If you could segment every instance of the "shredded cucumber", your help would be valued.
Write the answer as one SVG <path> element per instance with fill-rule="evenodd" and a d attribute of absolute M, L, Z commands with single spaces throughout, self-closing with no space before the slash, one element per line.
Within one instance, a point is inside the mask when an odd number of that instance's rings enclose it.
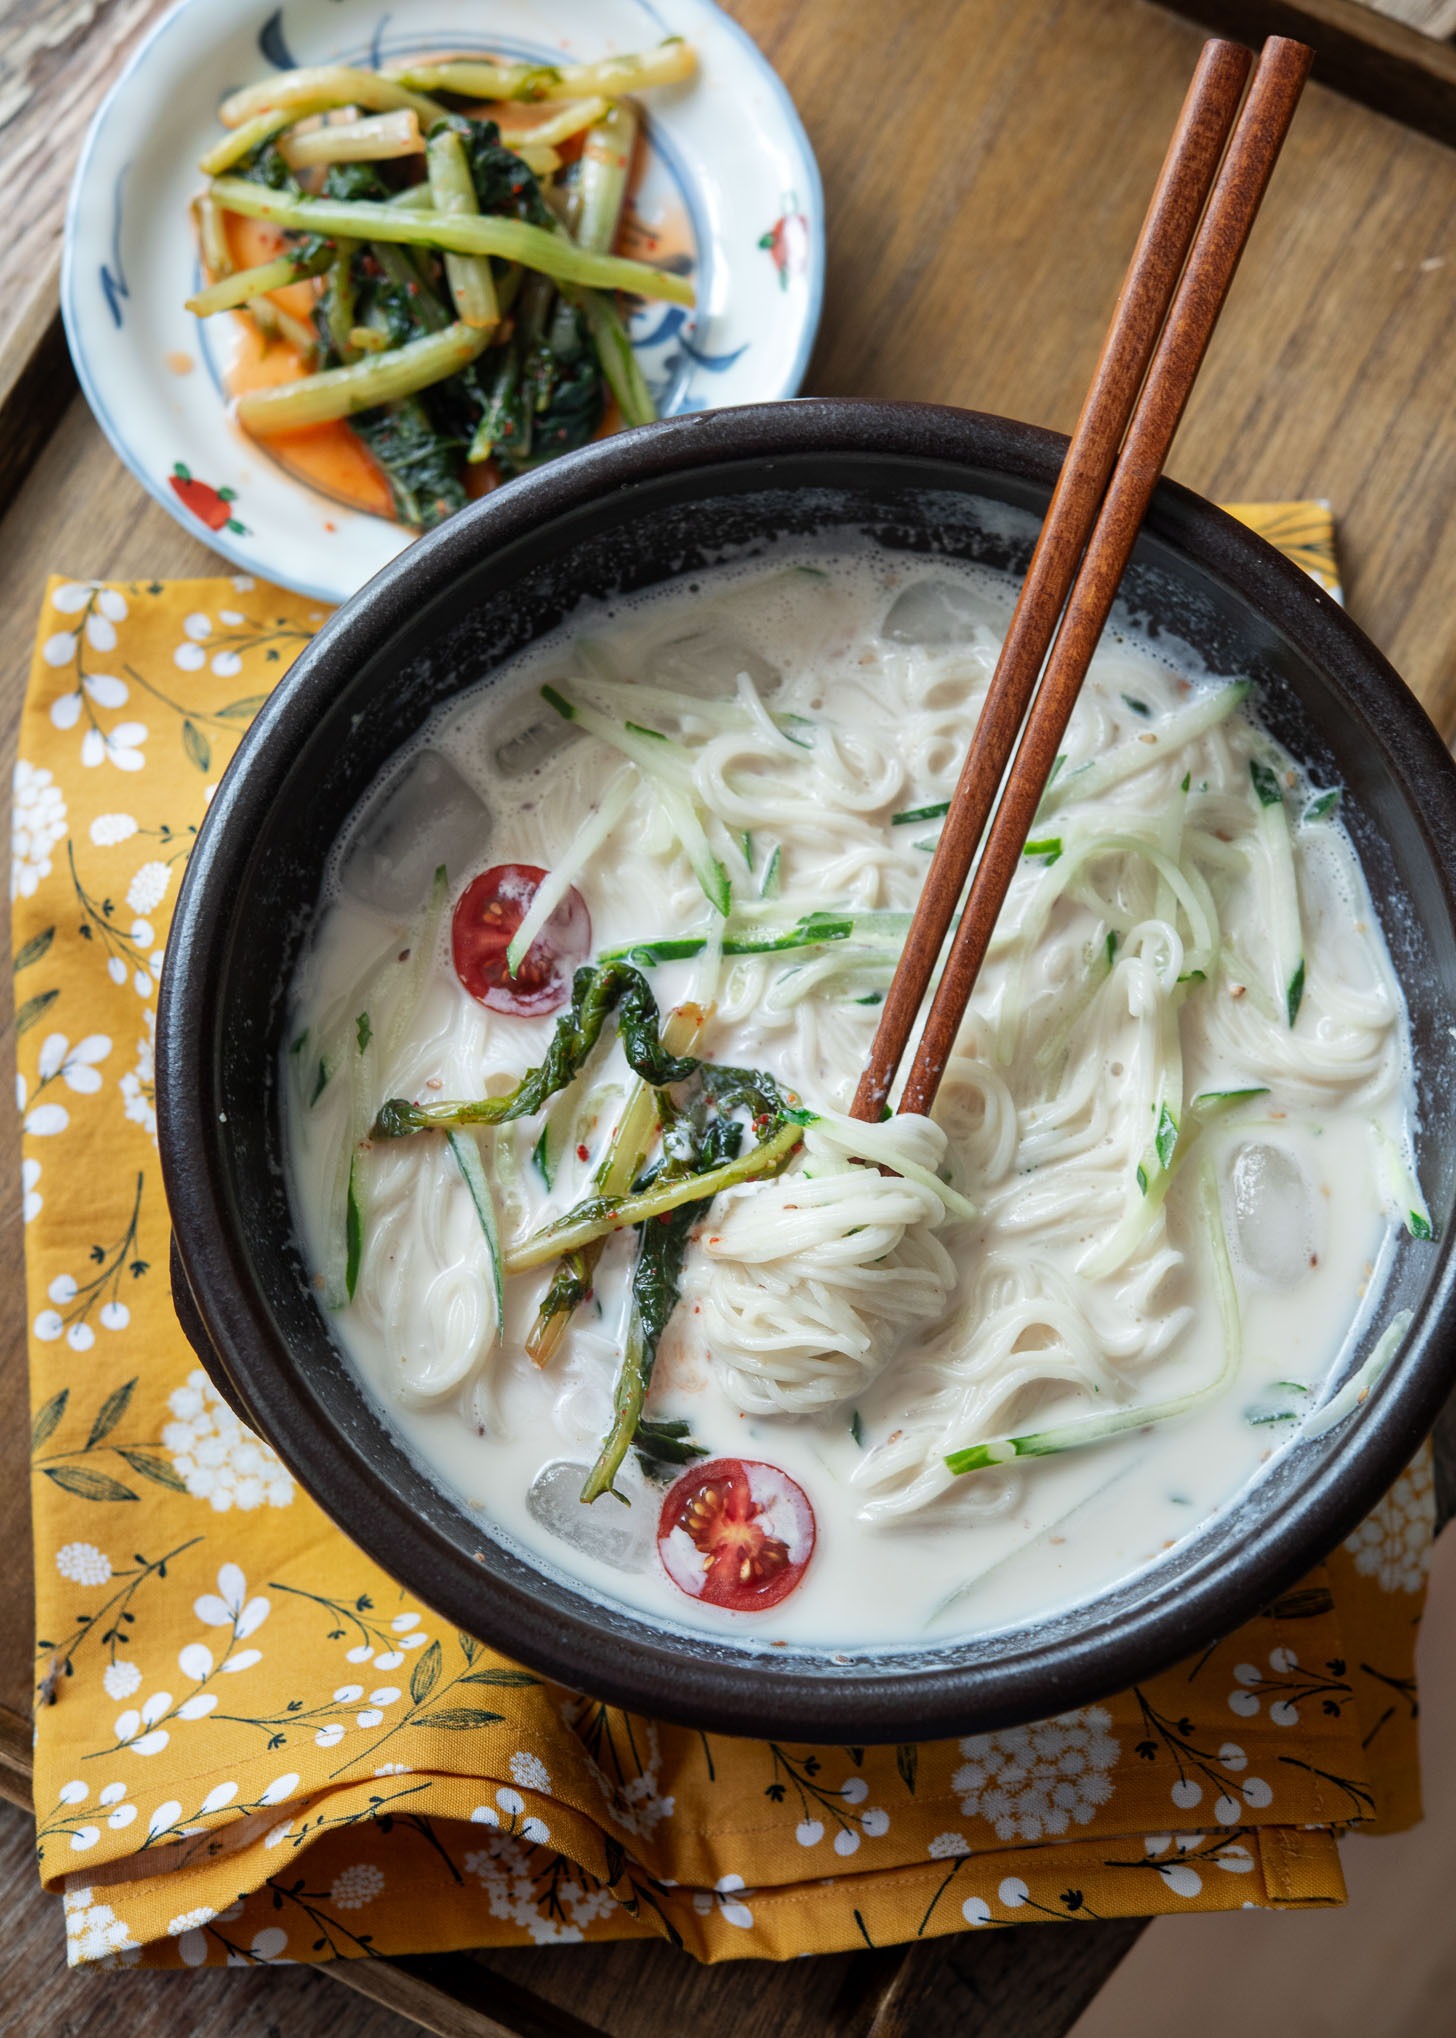
<path fill-rule="evenodd" d="M 548 1117 L 544 1123 L 531 1155 L 531 1161 L 548 1192 L 553 1188 L 554 1162 L 550 1146 L 550 1121 Z"/>
<path fill-rule="evenodd" d="M 346 1206 L 346 1247 L 345 1294 L 352 1302 L 362 1259 L 364 1216 L 362 1183 L 360 1178 L 359 1157 L 357 1150 L 350 1157 Z"/>
<path fill-rule="evenodd" d="M 1373 1119 L 1371 1126 L 1377 1152 L 1377 1177 L 1387 1210 L 1418 1240 L 1431 1240 L 1434 1234 L 1429 1208 L 1415 1176 L 1387 1127 Z"/>
<path fill-rule="evenodd" d="M 609 786 L 598 808 L 585 822 L 539 886 L 507 950 L 507 972 L 514 977 L 530 947 L 566 895 L 578 874 L 584 869 L 626 810 L 634 785 L 632 774 L 623 770 Z"/>
<path fill-rule="evenodd" d="M 1117 1436 L 1186 1414 L 1223 1394 L 1242 1367 L 1243 1339 L 1236 1289 L 1216 1183 L 1211 1166 L 1205 1163 L 1201 1173 L 1199 1199 L 1203 1232 L 1208 1244 L 1225 1349 L 1218 1373 L 1202 1386 L 1180 1395 L 1054 1426 L 1045 1430 L 973 1444 L 947 1455 L 944 1463 L 957 1475 L 1010 1463 L 1018 1458 L 1052 1455 L 1100 1443 Z"/>
<path fill-rule="evenodd" d="M 726 918 L 732 907 L 732 891 L 727 871 L 712 850 L 691 795 L 691 762 L 682 747 L 663 735 L 628 721 L 620 724 L 587 705 L 570 701 L 554 687 L 544 686 L 541 695 L 556 712 L 627 756 L 649 778 L 663 814 L 681 844 L 706 898 Z"/>
<path fill-rule="evenodd" d="M 479 1151 L 476 1134 L 467 1129 L 447 1131 L 446 1139 L 466 1184 L 486 1241 L 491 1266 L 495 1313 L 494 1343 L 499 1343 L 503 1337 L 504 1315 L 503 1267 L 498 1224 L 490 1185 Z"/>
<path fill-rule="evenodd" d="M 773 954 L 849 941 L 892 958 L 899 953 L 908 932 L 910 915 L 903 911 L 875 910 L 864 912 L 815 911 L 805 915 L 790 928 L 744 928 L 741 917 L 736 923 L 743 931 L 725 931 L 721 952 L 726 956 Z M 603 952 L 601 962 L 628 961 L 641 968 L 699 956 L 706 945 L 706 937 L 698 935 L 636 943 L 621 949 Z"/>
<path fill-rule="evenodd" d="M 1157 720 L 1146 733 L 1157 736 L 1157 743 L 1144 743 L 1139 737 L 1118 746 L 1089 763 L 1059 774 L 1042 799 L 1038 813 L 1046 814 L 1070 799 L 1092 799 L 1140 772 L 1219 724 L 1247 697 L 1251 685 L 1244 680 L 1224 686 Z"/>
<path fill-rule="evenodd" d="M 1413 1312 L 1407 1309 L 1397 1313 L 1359 1369 L 1304 1425 L 1302 1436 L 1317 1439 L 1344 1420 L 1362 1404 L 1384 1373 L 1399 1347 L 1412 1320 Z"/>
<path fill-rule="evenodd" d="M 330 1015 L 311 1103 L 316 1103 L 336 1073 L 349 1069 L 349 1101 L 343 1140 L 335 1166 L 328 1233 L 331 1242 L 323 1270 L 327 1306 L 337 1309 L 354 1297 L 363 1258 L 367 1226 L 367 1186 L 362 1150 L 385 1077 L 414 1019 L 434 960 L 441 921 L 448 899 L 448 878 L 443 865 L 436 870 L 427 907 L 408 942 L 408 964 L 401 965 L 397 938 L 378 954 Z M 389 1011 L 382 1035 L 375 1015 Z"/>
<path fill-rule="evenodd" d="M 1305 983 L 1304 944 L 1292 842 L 1280 779 L 1268 765 L 1256 758 L 1250 762 L 1251 781 L 1259 809 L 1259 826 L 1268 850 L 1273 883 L 1268 938 L 1273 961 L 1276 993 L 1289 1026 L 1293 1028 L 1301 1005 Z"/>

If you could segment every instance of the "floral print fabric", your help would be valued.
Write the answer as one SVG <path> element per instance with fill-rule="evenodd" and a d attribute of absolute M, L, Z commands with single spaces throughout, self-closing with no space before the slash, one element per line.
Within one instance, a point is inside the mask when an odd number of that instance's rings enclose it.
<path fill-rule="evenodd" d="M 241 577 L 177 584 L 53 582 L 46 599 L 15 777 L 12 883 L 33 1413 L 32 1463 L 38 1607 L 36 1793 L 41 1876 L 63 1896 L 71 1961 L 178 1966 L 325 1960 L 492 1945 L 667 1935 L 702 1959 L 795 1955 L 1015 1922 L 1340 1901 L 1336 1832 L 1352 1822 L 1392 1825 L 1418 1815 L 1413 1653 L 1433 1516 L 1429 1466 L 1419 1460 L 1341 1552 L 1237 1635 L 1131 1692 L 1032 1726 L 926 1746 L 813 1747 L 730 1740 L 655 1723 L 546 1684 L 418 1606 L 325 1521 L 271 1450 L 237 1420 L 197 1365 L 169 1307 L 168 1229 L 155 1146 L 153 1027 L 167 921 L 205 804 L 254 710 L 324 617 L 316 605 Z"/>

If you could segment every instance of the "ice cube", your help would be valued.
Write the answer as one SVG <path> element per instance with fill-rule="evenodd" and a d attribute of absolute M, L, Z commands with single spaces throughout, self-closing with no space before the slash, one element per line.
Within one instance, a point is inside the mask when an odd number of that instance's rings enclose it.
<path fill-rule="evenodd" d="M 542 710 L 498 742 L 493 753 L 494 765 L 503 777 L 522 778 L 536 771 L 579 738 L 580 733 L 553 711 Z"/>
<path fill-rule="evenodd" d="M 583 1555 L 624 1571 L 640 1570 L 646 1564 L 652 1545 L 655 1525 L 650 1508 L 642 1498 L 629 1508 L 609 1494 L 590 1504 L 583 1504 L 579 1497 L 590 1468 L 560 1459 L 541 1468 L 526 1495 L 527 1511 L 538 1524 Z"/>
<path fill-rule="evenodd" d="M 978 627 L 999 637 L 1004 632 L 1010 613 L 1001 611 L 989 596 L 951 580 L 928 578 L 914 582 L 893 600 L 881 626 L 880 636 L 891 642 L 933 648 L 944 648 L 971 640 Z"/>
<path fill-rule="evenodd" d="M 648 655 L 643 675 L 648 681 L 707 698 L 733 697 L 739 673 L 747 673 L 760 695 L 770 693 L 780 684 L 780 672 L 746 642 L 720 625 L 710 621 L 706 625 L 658 644 Z"/>
<path fill-rule="evenodd" d="M 1238 1148 L 1231 1170 L 1237 1248 L 1246 1266 L 1258 1279 L 1278 1287 L 1292 1287 L 1309 1273 L 1315 1250 L 1314 1201 L 1306 1175 L 1295 1157 L 1285 1147 L 1262 1141 L 1251 1141 Z"/>
<path fill-rule="evenodd" d="M 394 918 L 417 913 L 427 900 L 436 868 L 443 864 L 453 882 L 472 874 L 486 863 L 491 829 L 489 809 L 446 756 L 425 748 L 416 753 L 371 801 L 354 829 L 339 872 L 344 889 L 362 903 Z"/>

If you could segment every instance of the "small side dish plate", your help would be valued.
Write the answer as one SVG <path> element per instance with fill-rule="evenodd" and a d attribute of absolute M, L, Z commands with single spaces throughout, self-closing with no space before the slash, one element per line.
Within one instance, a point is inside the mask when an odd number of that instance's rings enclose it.
<path fill-rule="evenodd" d="M 819 317 L 824 259 L 823 197 L 813 153 L 787 91 L 747 35 L 709 0 L 429 0 L 406 12 L 381 0 L 288 0 L 282 8 L 257 0 L 219 10 L 214 0 L 182 0 L 145 41 L 96 114 L 82 153 L 66 218 L 61 304 L 70 348 L 87 402 L 120 458 L 160 504 L 239 568 L 329 602 L 344 601 L 413 539 L 410 529 L 330 500 L 287 472 L 231 421 L 222 382 L 225 313 L 208 329 L 183 306 L 200 279 L 188 205 L 203 183 L 196 161 L 221 132 L 214 111 L 227 92 L 279 69 L 334 62 L 380 69 L 410 57 L 485 50 L 538 62 L 582 61 L 651 47 L 670 35 L 687 38 L 700 59 L 692 81 L 644 93 L 645 151 L 634 196 L 647 259 L 682 252 L 697 289 L 697 310 L 642 304 L 630 324 L 632 340 L 663 416 L 793 396 L 802 382 Z"/>

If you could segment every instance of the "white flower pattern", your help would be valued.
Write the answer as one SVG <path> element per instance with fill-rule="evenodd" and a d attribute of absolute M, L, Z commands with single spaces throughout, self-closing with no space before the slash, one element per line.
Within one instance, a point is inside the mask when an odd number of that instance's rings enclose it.
<path fill-rule="evenodd" d="M 571 1873 L 554 1882 L 551 1911 L 544 1910 L 539 1898 L 534 1852 L 529 1843 L 501 1831 L 488 1834 L 482 1847 L 466 1854 L 463 1867 L 484 1888 L 491 1914 L 524 1929 L 534 1944 L 580 1944 L 586 1926 L 611 1914 L 617 1906 L 609 1891 Z"/>
<path fill-rule="evenodd" d="M 132 1936 L 130 1929 L 111 1907 L 97 1902 L 90 1886 L 67 1887 L 63 1899 L 68 1961 L 71 1966 L 94 1964 L 113 1966 L 134 1965 L 140 1956 L 141 1946 Z"/>
<path fill-rule="evenodd" d="M 187 1383 L 170 1395 L 168 1404 L 175 1419 L 163 1428 L 162 1443 L 189 1492 L 220 1512 L 290 1505 L 294 1492 L 293 1479 L 271 1448 L 253 1436 L 199 1368 L 189 1375 Z"/>
<path fill-rule="evenodd" d="M 103 1673 L 103 1687 L 108 1697 L 117 1702 L 129 1697 L 140 1687 L 142 1680 L 141 1671 L 133 1661 L 123 1658 L 107 1665 Z"/>
<path fill-rule="evenodd" d="M 381 1870 L 372 1863 L 358 1863 L 343 1869 L 334 1879 L 330 1893 L 332 1902 L 337 1908 L 350 1910 L 364 1908 L 377 1897 L 385 1886 L 385 1878 Z"/>
<path fill-rule="evenodd" d="M 1429 1570 L 1435 1523 L 1435 1496 L 1430 1454 L 1424 1451 L 1404 1472 L 1344 1545 L 1362 1574 L 1376 1578 L 1382 1592 L 1414 1594 L 1423 1589 Z"/>
<path fill-rule="evenodd" d="M 98 846 L 114 846 L 128 839 L 138 832 L 138 822 L 129 814 L 117 812 L 98 816 L 91 822 L 89 832 L 91 841 Z"/>
<path fill-rule="evenodd" d="M 144 915 L 153 913 L 166 896 L 171 874 L 169 864 L 151 859 L 140 866 L 131 881 L 126 896 L 126 904 L 135 914 Z M 149 927 L 143 945 L 151 946 L 152 935 Z"/>
<path fill-rule="evenodd" d="M 1036 1841 L 1066 1833 L 1071 1824 L 1088 1824 L 1097 1808 L 1110 1800 L 1114 1786 L 1111 1775 L 1120 1747 L 1110 1734 L 1111 1718 L 1102 1707 L 1090 1707 L 1038 1723 L 961 1740 L 960 1748 L 965 1760 L 952 1779 L 964 1815 L 987 1818 L 1000 1839 Z"/>
<path fill-rule="evenodd" d="M 84 1542 L 70 1542 L 56 1552 L 56 1566 L 61 1575 L 81 1585 L 98 1586 L 105 1584 L 112 1576 L 112 1566 L 109 1558 L 94 1545 Z"/>
<path fill-rule="evenodd" d="M 120 1078 L 119 1086 L 123 1097 L 123 1108 L 127 1119 L 142 1126 L 155 1142 L 157 1130 L 155 1103 L 155 1012 L 149 1005 L 143 1013 L 145 1033 L 136 1043 L 137 1059 L 134 1067 Z"/>
<path fill-rule="evenodd" d="M 17 759 L 12 777 L 12 834 L 11 899 L 32 897 L 41 881 L 52 873 L 52 852 L 67 833 L 67 806 L 51 771 Z"/>

